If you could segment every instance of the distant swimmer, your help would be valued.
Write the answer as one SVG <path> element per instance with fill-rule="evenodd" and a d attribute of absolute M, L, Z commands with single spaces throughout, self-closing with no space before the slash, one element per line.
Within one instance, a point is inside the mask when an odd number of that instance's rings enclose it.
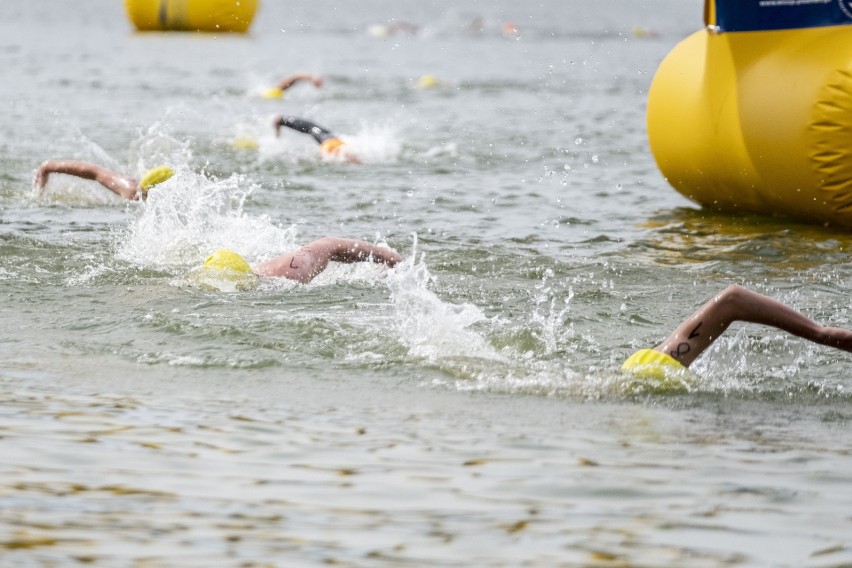
<path fill-rule="evenodd" d="M 140 179 L 131 178 L 101 166 L 87 162 L 71 160 L 47 160 L 36 171 L 33 184 L 43 193 L 50 174 L 59 173 L 96 181 L 114 193 L 127 200 L 143 200 L 147 198 L 148 190 L 172 177 L 174 173 L 169 167 L 165 166 L 154 168 L 145 173 Z"/>
<path fill-rule="evenodd" d="M 307 120 L 291 116 L 284 116 L 277 114 L 273 117 L 273 123 L 275 130 L 276 137 L 280 136 L 280 129 L 283 126 L 311 135 L 320 145 L 320 151 L 323 156 L 334 157 L 339 157 L 351 163 L 360 163 L 358 157 L 354 155 L 344 141 L 327 129 Z"/>
<path fill-rule="evenodd" d="M 302 82 L 308 82 L 317 88 L 321 88 L 325 82 L 323 76 L 303 73 L 298 73 L 289 76 L 283 79 L 273 87 L 266 90 L 262 93 L 263 98 L 279 99 L 283 97 L 283 93 L 297 83 Z"/>
<path fill-rule="evenodd" d="M 378 24 L 369 26 L 367 30 L 368 35 L 378 38 L 386 38 L 401 32 L 407 33 L 411 35 L 417 34 L 419 27 L 418 25 L 404 21 L 395 21 L 388 25 Z"/>
<path fill-rule="evenodd" d="M 700 308 L 686 320 L 664 341 L 652 349 L 641 349 L 626 360 L 622 367 L 623 371 L 634 373 L 640 376 L 659 377 L 669 371 L 685 369 L 736 321 L 760 324 L 773 327 L 822 345 L 852 352 L 852 331 L 840 328 L 826 327 L 816 323 L 797 311 L 780 302 L 737 285 L 731 285 Z"/>
<path fill-rule="evenodd" d="M 511 22 L 504 22 L 501 27 L 501 31 L 504 38 L 511 39 L 518 39 L 520 34 L 517 25 Z"/>
<path fill-rule="evenodd" d="M 423 75 L 417 80 L 416 85 L 418 88 L 425 89 L 429 89 L 434 88 L 441 87 L 446 85 L 446 83 L 433 75 Z"/>
<path fill-rule="evenodd" d="M 296 281 L 304 284 L 308 283 L 327 268 L 329 262 L 349 263 L 362 262 L 371 262 L 383 264 L 392 267 L 402 261 L 402 257 L 396 252 L 390 249 L 364 241 L 337 237 L 324 237 L 308 244 L 293 252 L 283 254 L 253 267 L 238 253 L 228 250 L 218 250 L 206 259 L 201 271 L 218 273 L 230 279 L 255 276 L 280 277 Z"/>

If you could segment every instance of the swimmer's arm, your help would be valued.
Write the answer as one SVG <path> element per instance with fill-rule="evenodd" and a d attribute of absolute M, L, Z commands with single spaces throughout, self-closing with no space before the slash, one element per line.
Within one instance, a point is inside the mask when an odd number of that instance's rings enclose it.
<path fill-rule="evenodd" d="M 269 260 L 254 267 L 253 271 L 260 276 L 282 277 L 305 284 L 309 282 L 326 268 L 329 261 L 329 257 L 319 255 L 307 246 L 290 253 L 284 254 Z"/>
<path fill-rule="evenodd" d="M 287 116 L 276 114 L 273 117 L 273 122 L 276 137 L 280 136 L 280 128 L 284 126 L 303 133 L 309 134 L 319 143 L 328 138 L 333 136 L 330 131 L 310 121 L 293 116 Z"/>
<path fill-rule="evenodd" d="M 283 91 L 288 89 L 298 82 L 309 82 L 318 88 L 322 87 L 324 80 L 322 76 L 302 73 L 297 73 L 285 78 L 275 85 L 275 88 Z"/>
<path fill-rule="evenodd" d="M 51 173 L 59 173 L 96 181 L 113 192 L 126 199 L 136 199 L 138 182 L 111 170 L 95 164 L 73 160 L 48 160 L 41 164 L 36 173 L 34 182 L 37 188 L 43 191 Z"/>
<path fill-rule="evenodd" d="M 97 177 L 97 170 L 101 167 L 84 162 L 69 160 L 47 160 L 40 165 L 35 174 L 34 183 L 38 189 L 44 190 L 50 174 L 55 173 L 61 173 L 92 180 Z"/>
<path fill-rule="evenodd" d="M 685 321 L 662 343 L 653 349 L 668 354 L 687 367 L 723 333 L 735 321 L 741 321 L 774 327 L 816 343 L 852 352 L 852 331 L 819 325 L 799 312 L 778 301 L 733 284 L 707 303 Z"/>
<path fill-rule="evenodd" d="M 392 267 L 402 261 L 402 257 L 393 250 L 363 241 L 334 237 L 326 237 L 314 242 L 319 246 L 325 247 L 329 252 L 331 260 L 336 262 L 347 263 L 359 262 L 371 260 L 372 262 L 385 264 Z"/>
<path fill-rule="evenodd" d="M 344 148 L 343 156 L 347 163 L 359 165 L 362 163 L 359 157 L 350 151 Z"/>
<path fill-rule="evenodd" d="M 311 242 L 294 252 L 285 254 L 265 262 L 255 267 L 254 272 L 263 276 L 283 277 L 303 283 L 308 283 L 325 269 L 330 261 L 348 263 L 371 260 L 375 262 L 393 266 L 402 260 L 402 257 L 392 250 L 362 241 L 333 237 L 327 237 Z"/>

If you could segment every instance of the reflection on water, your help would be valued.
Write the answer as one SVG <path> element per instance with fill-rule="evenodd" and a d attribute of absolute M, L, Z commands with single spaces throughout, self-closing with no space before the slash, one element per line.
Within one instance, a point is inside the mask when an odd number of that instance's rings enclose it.
<path fill-rule="evenodd" d="M 787 272 L 804 271 L 822 267 L 841 270 L 848 261 L 848 251 L 852 242 L 852 236 L 835 230 L 807 225 L 783 219 L 754 216 L 735 216 L 695 209 L 676 209 L 658 213 L 644 225 L 652 230 L 650 237 L 635 243 L 636 254 L 648 249 L 646 256 L 655 262 L 670 265 L 685 265 L 691 269 L 710 269 L 723 272 L 737 270 L 747 279 L 752 268 L 757 274 L 767 269 Z"/>

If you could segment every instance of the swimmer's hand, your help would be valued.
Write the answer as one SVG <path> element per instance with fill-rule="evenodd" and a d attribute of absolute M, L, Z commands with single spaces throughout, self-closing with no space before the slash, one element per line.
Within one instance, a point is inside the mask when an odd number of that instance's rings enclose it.
<path fill-rule="evenodd" d="M 50 162 L 45 160 L 35 172 L 33 182 L 33 186 L 38 189 L 40 193 L 43 193 L 48 180 L 49 175 L 51 171 L 50 168 Z"/>
<path fill-rule="evenodd" d="M 819 338 L 816 341 L 825 345 L 849 352 L 852 352 L 852 331 L 840 328 L 828 327 L 824 327 L 821 331 Z"/>
<path fill-rule="evenodd" d="M 377 248 L 372 251 L 372 255 L 375 262 L 383 263 L 389 267 L 393 267 L 403 261 L 403 257 L 394 250 L 390 249 Z"/>
<path fill-rule="evenodd" d="M 273 124 L 276 138 L 280 137 L 280 132 L 282 124 L 282 114 L 275 114 L 273 117 Z"/>

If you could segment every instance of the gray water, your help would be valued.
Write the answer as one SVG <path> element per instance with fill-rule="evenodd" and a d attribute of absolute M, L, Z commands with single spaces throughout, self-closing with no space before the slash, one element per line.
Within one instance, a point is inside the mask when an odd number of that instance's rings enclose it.
<path fill-rule="evenodd" d="M 701 210 L 666 186 L 647 147 L 644 119 L 647 90 L 658 63 L 678 41 L 701 26 L 701 2 L 554 0 L 531 5 L 495 0 L 460 7 L 446 0 L 391 8 L 385 3 L 264 2 L 248 36 L 133 33 L 120 2 L 53 0 L 0 6 L 0 474 L 0 566 L 312 566 L 852 566 L 852 491 L 848 356 L 768 329 L 737 324 L 693 366 L 698 382 L 691 389 L 657 392 L 621 377 L 617 367 L 634 349 L 655 344 L 695 308 L 732 281 L 772 295 L 826 324 L 850 327 L 848 234 L 771 218 L 725 216 Z M 392 271 L 373 265 L 333 266 L 308 286 L 268 280 L 250 292 L 200 287 L 188 276 L 212 250 L 227 246 L 258 262 L 327 234 L 387 243 L 408 259 Z M 165 162 L 177 171 L 143 203 L 125 203 L 92 182 L 54 175 L 43 195 L 32 189 L 32 172 L 48 157 L 94 161 L 134 176 Z M 276 111 L 309 118 L 342 134 L 364 159 L 361 166 L 320 160 L 313 140 L 293 132 L 274 138 L 269 120 Z M 298 84 L 279 102 L 258 97 L 261 91 L 294 70 L 324 74 L 323 89 Z M 377 38 L 374 27 L 396 21 L 416 23 L 418 31 Z M 424 74 L 441 79 L 438 88 L 418 88 Z M 500 33 L 504 22 L 516 24 L 516 38 Z M 478 16 L 485 26 L 477 33 L 468 26 Z"/>

